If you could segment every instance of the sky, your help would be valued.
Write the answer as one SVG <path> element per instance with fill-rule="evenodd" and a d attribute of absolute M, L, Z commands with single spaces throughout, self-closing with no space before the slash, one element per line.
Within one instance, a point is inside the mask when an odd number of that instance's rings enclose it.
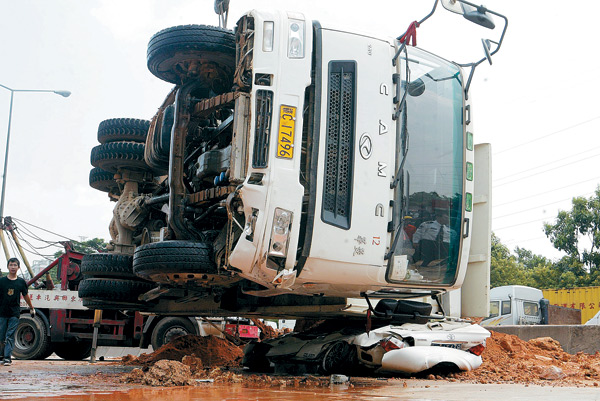
<path fill-rule="evenodd" d="M 17 219 L 17 226 L 23 235 L 32 234 L 50 242 L 68 238 L 79 240 L 97 237 L 109 240 L 108 229 L 113 207 L 106 194 L 88 187 L 90 149 L 97 145 L 97 126 L 103 120 L 116 117 L 151 119 L 172 86 L 153 76 L 146 68 L 147 42 L 160 29 L 183 24 L 219 24 L 211 0 L 0 0 L 3 22 L 0 26 L 0 84 L 16 89 L 70 90 L 73 94 L 68 99 L 51 93 L 15 93 L 14 97 L 4 214 Z M 570 210 L 572 196 L 590 196 L 600 182 L 600 170 L 596 168 L 600 155 L 600 109 L 596 94 L 600 93 L 600 56 L 592 44 L 600 36 L 599 3 L 586 0 L 568 4 L 551 0 L 508 1 L 488 0 L 485 6 L 508 17 L 509 25 L 504 43 L 490 65 L 482 64 L 476 71 L 471 88 L 475 143 L 492 143 L 493 162 L 493 230 L 509 248 L 523 247 L 553 259 L 561 257 L 543 233 L 543 222 L 552 222 L 559 210 Z M 331 0 L 231 0 L 229 23 L 230 29 L 244 12 L 253 8 L 277 8 L 301 12 L 323 23 L 394 37 L 403 33 L 411 21 L 423 18 L 431 9 L 433 0 L 382 0 L 375 2 Z M 496 31 L 481 28 L 441 8 L 417 30 L 417 45 L 452 61 L 467 62 L 482 57 L 481 37 L 498 40 L 502 23 L 498 18 Z M 8 123 L 10 92 L 0 88 L 0 156 L 3 161 Z M 57 250 L 33 239 L 25 246 L 44 256 Z M 29 261 L 42 258 L 30 252 Z"/>

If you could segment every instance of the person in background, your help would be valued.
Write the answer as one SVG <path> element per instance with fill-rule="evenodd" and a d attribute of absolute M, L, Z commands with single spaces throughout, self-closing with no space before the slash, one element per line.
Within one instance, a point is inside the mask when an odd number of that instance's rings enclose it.
<path fill-rule="evenodd" d="M 16 258 L 9 258 L 7 265 L 9 271 L 7 276 L 0 278 L 0 355 L 3 366 L 10 366 L 11 362 L 12 350 L 14 346 L 16 328 L 17 328 L 20 315 L 20 300 L 21 294 L 29 307 L 31 316 L 35 317 L 35 310 L 28 294 L 27 284 L 23 278 L 17 277 L 17 273 L 20 267 L 20 261 Z"/>
<path fill-rule="evenodd" d="M 448 209 L 439 208 L 435 210 L 435 220 L 423 222 L 417 229 L 412 238 L 415 249 L 415 261 L 422 260 L 421 266 L 426 267 L 432 262 L 442 260 L 448 257 L 448 252 L 450 240 L 452 234 L 449 225 Z"/>

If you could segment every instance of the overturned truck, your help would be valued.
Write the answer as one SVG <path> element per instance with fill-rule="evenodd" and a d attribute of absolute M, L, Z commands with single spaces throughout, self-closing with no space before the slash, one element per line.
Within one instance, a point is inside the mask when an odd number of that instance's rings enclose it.
<path fill-rule="evenodd" d="M 474 151 L 469 89 L 475 68 L 499 50 L 506 27 L 506 17 L 462 0 L 443 0 L 443 6 L 486 28 L 495 28 L 491 14 L 505 20 L 499 41 L 483 40 L 486 56 L 467 65 L 451 62 L 408 44 L 416 36 L 416 28 L 435 12 L 438 0 L 429 14 L 396 40 L 331 28 L 300 13 L 252 10 L 240 18 L 233 32 L 221 27 L 193 25 L 171 27 L 155 34 L 148 44 L 147 63 L 151 74 L 175 85 L 151 121 L 117 118 L 101 122 L 98 132 L 99 144 L 91 152 L 90 186 L 108 193 L 116 203 L 110 227 L 112 256 L 87 255 L 83 262 L 97 267 L 79 286 L 85 304 L 113 308 L 126 308 L 158 313 L 221 316 L 249 316 L 343 318 L 368 316 L 387 322 L 424 322 L 431 316 L 432 306 L 407 299 L 440 295 L 462 286 L 467 271 L 474 220 Z"/>

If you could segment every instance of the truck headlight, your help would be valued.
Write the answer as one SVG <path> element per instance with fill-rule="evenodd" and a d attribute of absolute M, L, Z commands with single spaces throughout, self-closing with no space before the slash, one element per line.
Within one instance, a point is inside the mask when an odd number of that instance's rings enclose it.
<path fill-rule="evenodd" d="M 274 44 L 274 21 L 264 21 L 263 28 L 263 52 L 272 52 Z"/>
<path fill-rule="evenodd" d="M 295 19 L 290 18 L 288 28 L 288 58 L 304 58 L 304 41 L 305 23 L 303 20 Z"/>
<path fill-rule="evenodd" d="M 293 217 L 293 212 L 280 208 L 276 208 L 274 214 L 270 245 L 269 256 L 287 257 L 287 252 L 290 229 Z"/>

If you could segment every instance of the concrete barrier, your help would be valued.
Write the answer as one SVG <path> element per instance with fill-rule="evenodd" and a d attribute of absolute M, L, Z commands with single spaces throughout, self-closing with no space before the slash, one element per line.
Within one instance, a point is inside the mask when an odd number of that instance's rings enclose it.
<path fill-rule="evenodd" d="M 558 341 L 561 345 L 564 351 L 571 354 L 575 354 L 581 352 L 592 354 L 600 350 L 600 326 L 572 325 L 524 325 L 522 326 L 504 326 L 486 327 L 487 330 L 503 333 L 515 335 L 521 339 L 527 341 L 534 338 L 543 337 L 550 337 Z"/>

